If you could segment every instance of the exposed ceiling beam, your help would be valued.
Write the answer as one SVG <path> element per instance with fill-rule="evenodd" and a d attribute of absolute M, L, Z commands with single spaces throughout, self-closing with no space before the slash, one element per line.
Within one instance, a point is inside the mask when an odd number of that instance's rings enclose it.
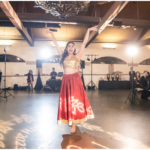
<path fill-rule="evenodd" d="M 59 19 L 61 18 L 50 16 L 49 14 L 45 14 L 29 13 L 17 13 L 18 16 L 22 22 L 27 22 L 44 23 L 68 23 L 68 24 L 73 22 L 74 23 L 88 25 L 95 25 L 99 23 L 103 18 L 101 17 L 84 16 L 75 16 L 64 19 Z M 122 21 L 122 25 L 130 26 L 134 26 L 138 28 L 150 28 L 150 21 L 146 20 L 131 19 L 117 18 L 117 17 L 112 20 L 114 21 Z M 0 20 L 4 20 L 7 21 L 8 19 L 4 13 L 0 13 Z"/>
<path fill-rule="evenodd" d="M 57 17 L 51 16 L 48 14 L 35 14 L 31 13 L 33 14 L 26 13 L 28 14 L 20 13 L 18 15 L 20 19 L 24 22 L 38 22 L 53 23 L 66 23 L 70 24 L 69 23 L 90 24 L 90 25 L 93 24 L 97 24 L 101 18 L 99 17 L 83 16 L 76 16 L 70 17 L 63 19 L 61 19 Z"/>
<path fill-rule="evenodd" d="M 100 34 L 100 32 L 102 32 L 108 25 L 118 14 L 126 5 L 128 2 L 129 1 L 116 1 L 107 12 L 100 22 L 99 21 L 98 27 L 99 31 L 95 32 L 96 31 L 92 31 L 89 37 L 89 39 L 85 47 L 86 47 L 95 39 L 98 34 Z"/>
<path fill-rule="evenodd" d="M 25 10 L 24 6 L 24 2 L 22 1 L 20 1 L 16 4 L 18 4 L 18 13 L 24 13 L 24 8 Z"/>
<path fill-rule="evenodd" d="M 49 27 L 56 28 L 60 28 L 60 24 L 54 23 L 43 23 L 29 22 L 22 22 L 23 26 L 27 28 L 45 28 Z M 10 21 L 0 21 L 0 26 L 3 27 L 14 27 L 13 23 Z"/>
<path fill-rule="evenodd" d="M 100 5 L 96 5 L 95 10 L 94 18 L 95 17 L 100 17 Z"/>
<path fill-rule="evenodd" d="M 117 18 L 117 17 L 113 20 L 116 21 L 122 21 L 122 25 L 130 26 L 134 26 L 138 28 L 150 28 L 150 21 L 149 20 L 145 20 L 131 19 Z"/>
<path fill-rule="evenodd" d="M 96 7 L 96 5 L 94 5 L 93 8 L 94 9 L 90 12 L 92 12 L 91 15 L 92 16 L 94 16 L 95 11 Z"/>
<path fill-rule="evenodd" d="M 141 37 L 145 37 L 144 36 L 149 30 L 149 28 L 144 28 L 138 37 L 136 41 L 137 42 L 141 40 L 143 38 Z"/>
<path fill-rule="evenodd" d="M 13 36 L 7 35 L 9 36 L 5 35 L 0 35 L 0 39 L 3 40 L 26 40 L 20 35 L 19 37 L 18 35 L 14 36 L 13 34 Z M 74 38 L 70 39 L 71 38 L 64 38 L 66 39 L 62 38 L 59 38 L 58 41 L 66 41 L 67 42 L 71 40 L 71 41 L 76 42 L 81 42 L 84 40 L 75 40 Z M 43 38 L 40 39 L 38 38 L 34 38 L 34 41 L 52 41 L 52 40 L 48 38 L 42 39 Z M 118 44 L 131 44 L 131 42 L 111 42 L 111 43 Z M 92 43 L 104 43 L 102 44 L 106 43 L 109 43 L 108 41 L 95 41 Z"/>
<path fill-rule="evenodd" d="M 24 40 L 24 38 L 20 35 L 19 37 L 18 35 L 16 36 L 12 35 L 14 36 L 8 35 L 0 35 L 0 39 L 3 40 Z"/>
<path fill-rule="evenodd" d="M 144 47 L 142 46 L 149 45 L 150 43 L 150 38 L 147 39 L 143 41 L 139 42 L 138 41 L 136 45 L 139 47 Z"/>
<path fill-rule="evenodd" d="M 30 46 L 34 46 L 34 43 L 32 39 L 28 33 L 27 29 L 24 27 L 21 21 L 14 10 L 9 2 L 10 1 L 0 1 L 0 6 L 3 11 L 5 14 L 9 19 L 12 23 L 19 31 L 29 44 Z"/>

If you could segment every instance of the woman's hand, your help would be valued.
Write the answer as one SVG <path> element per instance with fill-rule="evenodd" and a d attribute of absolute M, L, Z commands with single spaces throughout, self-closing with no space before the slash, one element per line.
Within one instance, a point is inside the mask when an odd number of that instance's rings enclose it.
<path fill-rule="evenodd" d="M 90 28 L 89 27 L 86 33 L 82 44 L 81 43 L 81 47 L 77 54 L 76 54 L 79 59 L 82 57 L 83 53 L 83 52 L 88 41 L 89 35 L 91 30 L 92 31 L 96 31 L 97 33 L 98 29 L 98 25 L 95 26 Z"/>
<path fill-rule="evenodd" d="M 98 31 L 98 25 L 95 26 L 90 28 L 87 29 L 90 31 Z"/>

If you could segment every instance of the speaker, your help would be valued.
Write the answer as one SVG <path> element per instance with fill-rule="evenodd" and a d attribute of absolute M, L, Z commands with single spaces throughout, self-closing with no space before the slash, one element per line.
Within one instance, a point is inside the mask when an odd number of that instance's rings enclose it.
<path fill-rule="evenodd" d="M 122 21 L 114 21 L 113 25 L 116 26 L 117 26 L 121 27 L 122 23 Z"/>
<path fill-rule="evenodd" d="M 88 90 L 94 90 L 95 88 L 95 86 L 88 86 Z"/>
<path fill-rule="evenodd" d="M 84 69 L 85 67 L 85 61 L 81 61 L 81 69 Z"/>
<path fill-rule="evenodd" d="M 14 84 L 14 90 L 18 90 L 18 84 Z"/>
<path fill-rule="evenodd" d="M 28 86 L 21 86 L 17 88 L 20 90 L 27 90 Z"/>
<path fill-rule="evenodd" d="M 36 68 L 42 68 L 42 60 L 36 60 Z"/>

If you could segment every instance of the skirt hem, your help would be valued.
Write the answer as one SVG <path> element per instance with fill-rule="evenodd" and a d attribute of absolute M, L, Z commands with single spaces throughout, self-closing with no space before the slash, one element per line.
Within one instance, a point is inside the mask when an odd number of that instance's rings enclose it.
<path fill-rule="evenodd" d="M 60 120 L 57 120 L 57 124 L 59 124 L 64 123 L 70 125 L 84 122 L 85 121 L 88 119 L 93 119 L 94 117 L 94 115 L 89 115 L 85 117 L 85 118 L 77 120 L 69 121 L 64 119 Z"/>

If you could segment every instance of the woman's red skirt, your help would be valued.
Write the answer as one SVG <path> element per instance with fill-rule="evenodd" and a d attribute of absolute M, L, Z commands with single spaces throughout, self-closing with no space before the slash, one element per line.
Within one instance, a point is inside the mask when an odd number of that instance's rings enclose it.
<path fill-rule="evenodd" d="M 58 124 L 65 123 L 70 125 L 83 122 L 87 120 L 88 119 L 94 118 L 94 115 L 92 110 L 88 99 L 86 94 L 84 90 L 83 84 L 80 76 L 78 72 L 77 73 L 71 74 L 64 74 L 62 80 L 60 93 L 58 111 L 58 117 L 57 122 Z"/>

